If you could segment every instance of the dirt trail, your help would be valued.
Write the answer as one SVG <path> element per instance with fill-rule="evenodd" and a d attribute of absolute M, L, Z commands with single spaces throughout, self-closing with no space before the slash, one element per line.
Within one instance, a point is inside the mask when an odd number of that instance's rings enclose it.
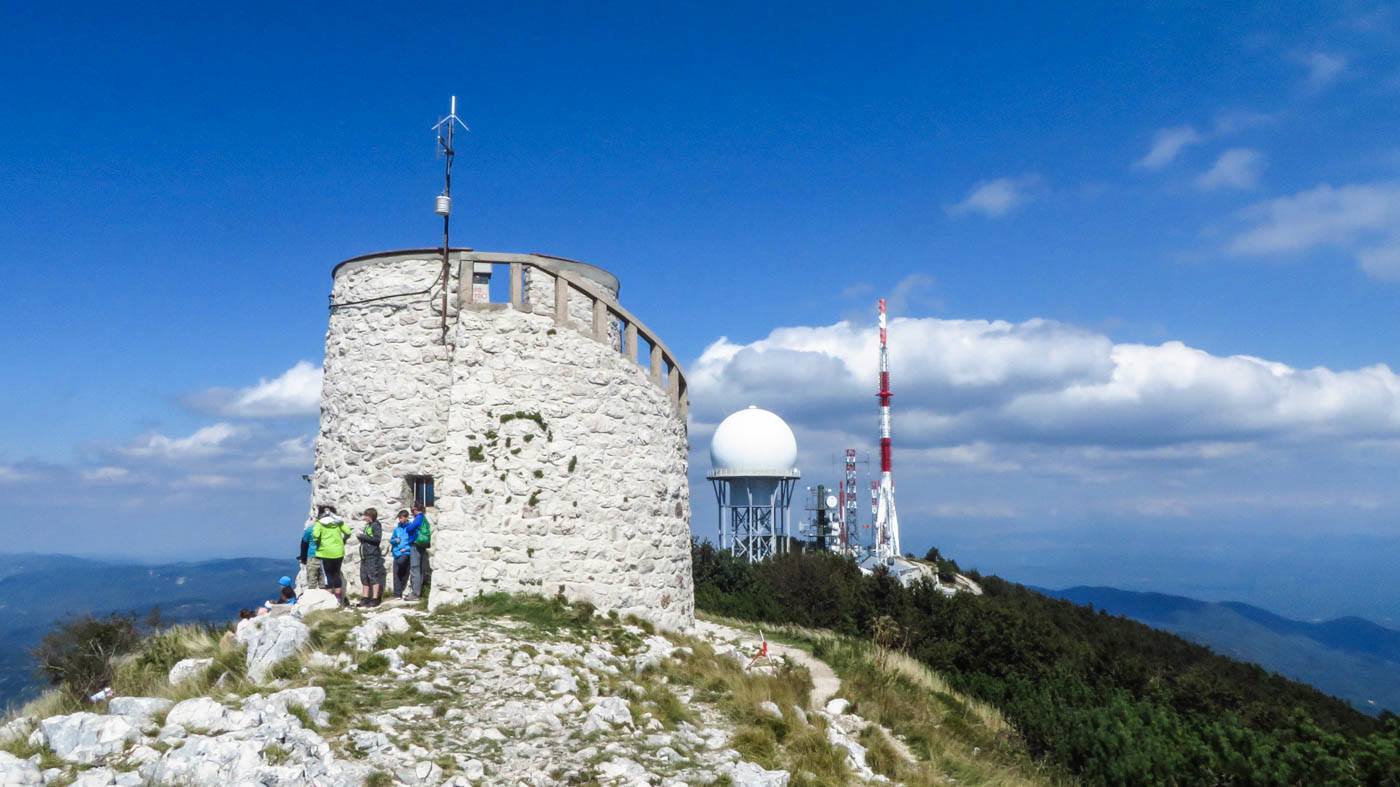
<path fill-rule="evenodd" d="M 782 644 L 769 642 L 769 650 L 772 655 L 784 657 L 806 668 L 811 675 L 813 686 L 809 702 L 811 708 L 824 708 L 827 703 L 839 693 L 841 686 L 840 680 L 831 667 L 805 650 Z"/>
<path fill-rule="evenodd" d="M 804 667 L 809 671 L 813 684 L 809 699 L 809 708 L 824 710 L 828 702 L 841 693 L 841 681 L 830 665 L 803 649 L 770 641 L 767 646 L 771 657 L 783 657 Z M 916 763 L 917 759 L 904 740 L 895 735 L 889 728 L 871 721 L 865 721 L 880 728 L 900 756 L 909 763 Z M 708 621 L 697 621 L 698 628 L 712 632 L 722 631 L 736 638 L 746 637 L 748 633 Z"/>

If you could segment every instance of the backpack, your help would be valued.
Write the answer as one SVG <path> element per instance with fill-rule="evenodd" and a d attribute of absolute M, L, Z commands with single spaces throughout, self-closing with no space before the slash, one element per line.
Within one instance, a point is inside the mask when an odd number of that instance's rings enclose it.
<path fill-rule="evenodd" d="M 424 515 L 422 523 L 417 532 L 414 542 L 415 545 L 422 546 L 426 548 L 431 546 L 431 526 L 428 518 Z"/>

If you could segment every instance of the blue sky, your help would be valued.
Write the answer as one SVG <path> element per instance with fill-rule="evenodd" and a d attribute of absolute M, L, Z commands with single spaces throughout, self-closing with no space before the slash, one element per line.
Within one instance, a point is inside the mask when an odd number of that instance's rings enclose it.
<path fill-rule="evenodd" d="M 0 495 L 14 518 L 12 548 L 158 557 L 275 554 L 300 517 L 331 265 L 365 251 L 435 244 L 440 229 L 430 209 L 440 176 L 429 129 L 454 92 L 473 131 L 458 148 L 456 239 L 475 248 L 550 252 L 603 264 L 623 280 L 623 300 L 684 357 L 694 379 L 697 480 L 709 431 L 728 409 L 754 400 L 795 423 L 808 479 L 820 480 L 831 452 L 874 439 L 864 347 L 877 294 L 889 294 L 905 324 L 892 332 L 906 545 L 938 544 L 967 564 L 1041 584 L 1104 583 L 1258 602 L 1300 616 L 1358 613 L 1400 621 L 1400 591 L 1384 581 L 1400 552 L 1394 472 L 1400 460 L 1400 327 L 1400 10 L 1376 4 L 836 5 L 704 4 L 540 5 L 114 7 L 6 8 L 0 15 L 0 301 L 6 320 L 0 402 Z M 712 529 L 708 487 L 695 484 L 697 533 Z"/>

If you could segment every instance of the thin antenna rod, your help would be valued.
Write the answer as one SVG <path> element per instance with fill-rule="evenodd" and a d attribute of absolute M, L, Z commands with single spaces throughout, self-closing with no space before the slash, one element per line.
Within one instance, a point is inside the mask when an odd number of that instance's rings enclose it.
<path fill-rule="evenodd" d="M 446 345 L 448 330 L 448 291 L 450 280 L 450 265 L 449 261 L 450 245 L 451 181 L 451 173 L 455 152 L 453 145 L 455 128 L 459 125 L 465 130 L 470 131 L 466 124 L 456 115 L 456 96 L 451 96 L 449 115 L 438 122 L 432 129 L 438 133 L 437 139 L 439 152 L 444 155 L 444 189 L 438 200 L 436 212 L 443 217 L 442 271 L 441 275 L 442 287 L 442 341 Z"/>

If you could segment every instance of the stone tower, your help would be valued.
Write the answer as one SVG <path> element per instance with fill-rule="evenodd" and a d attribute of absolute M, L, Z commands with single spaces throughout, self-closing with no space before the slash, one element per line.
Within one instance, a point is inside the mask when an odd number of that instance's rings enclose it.
<path fill-rule="evenodd" d="M 493 591 L 557 593 L 675 629 L 688 627 L 693 619 L 687 467 L 686 385 L 683 372 L 666 346 L 617 301 L 618 280 L 598 267 L 562 258 L 453 249 L 448 256 L 445 319 L 441 249 L 378 253 L 346 260 L 334 269 L 312 500 L 335 504 L 347 521 L 366 507 L 377 508 L 389 534 L 395 512 L 420 496 L 431 496 L 433 607 Z M 348 547 L 344 570 L 348 586 L 358 584 L 356 550 Z"/>

